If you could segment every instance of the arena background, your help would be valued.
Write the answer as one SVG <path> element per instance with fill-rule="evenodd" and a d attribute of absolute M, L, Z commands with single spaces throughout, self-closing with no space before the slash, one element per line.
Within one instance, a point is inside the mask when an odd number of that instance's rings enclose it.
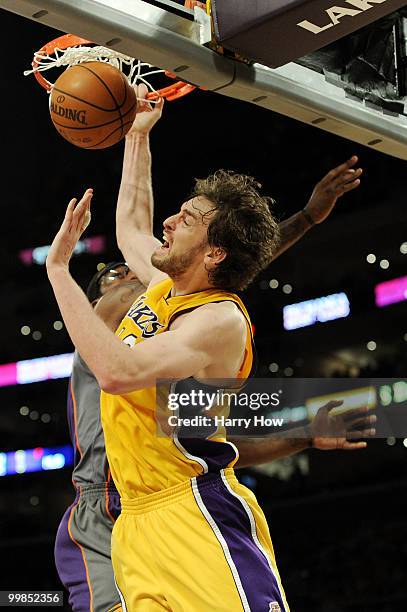
<path fill-rule="evenodd" d="M 315 183 L 330 169 L 356 153 L 364 170 L 361 188 L 341 199 L 328 221 L 314 229 L 265 271 L 244 296 L 255 326 L 261 376 L 374 376 L 405 377 L 407 331 L 405 302 L 378 309 L 373 293 L 376 284 L 405 275 L 407 256 L 401 246 L 406 240 L 405 163 L 259 108 L 207 92 L 197 92 L 185 99 L 166 106 L 163 118 L 152 134 L 153 174 L 158 236 L 163 218 L 178 207 L 191 188 L 193 180 L 221 167 L 255 175 L 277 202 L 276 211 L 281 220 L 305 206 Z M 400 611 L 407 605 L 405 570 L 407 558 L 406 499 L 405 493 L 407 448 L 402 439 L 371 440 L 367 450 L 351 453 L 310 451 L 260 470 L 242 470 L 238 476 L 254 490 L 267 516 L 286 593 L 294 612 Z M 60 138 L 49 120 L 47 95 L 23 71 L 29 67 L 33 51 L 59 33 L 1 10 L 3 72 L 1 80 L 2 156 L 2 239 L 0 247 L 3 274 L 2 283 L 0 364 L 72 352 L 72 345 L 64 328 L 58 330 L 60 317 L 43 265 L 30 261 L 29 249 L 50 244 L 59 226 L 68 200 L 90 186 L 94 187 L 93 218 L 87 237 L 104 236 L 105 248 L 98 254 L 85 252 L 72 259 L 72 272 L 83 287 L 99 264 L 116 258 L 114 215 L 121 170 L 122 144 L 103 151 L 88 152 L 75 148 Z M 53 543 L 59 519 L 73 498 L 69 467 L 1 476 L 0 512 L 2 572 L 0 589 L 61 589 L 53 564 Z M 67 378 L 21 385 L 4 384 L 1 389 L 0 452 L 69 445 L 65 411 Z M 352 308 L 349 317 L 292 331 L 284 331 L 282 314 L 284 305 L 346 291 Z M 369 264 L 365 258 L 374 253 L 377 262 Z M 271 289 L 270 280 L 276 279 L 279 287 Z M 376 342 L 375 350 L 367 349 L 368 342 Z M 270 364 L 278 364 L 278 371 L 270 372 Z"/>

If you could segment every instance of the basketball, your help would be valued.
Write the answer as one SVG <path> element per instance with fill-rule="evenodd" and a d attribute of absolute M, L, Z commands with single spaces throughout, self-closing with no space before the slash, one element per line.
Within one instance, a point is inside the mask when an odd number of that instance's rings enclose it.
<path fill-rule="evenodd" d="M 75 65 L 67 69 L 56 81 L 50 96 L 50 112 L 53 123 L 59 133 L 71 143 L 79 147 L 89 149 L 100 149 L 109 147 L 120 141 L 130 129 L 136 115 L 137 107 L 136 93 L 122 72 L 108 63 L 93 61 Z"/>

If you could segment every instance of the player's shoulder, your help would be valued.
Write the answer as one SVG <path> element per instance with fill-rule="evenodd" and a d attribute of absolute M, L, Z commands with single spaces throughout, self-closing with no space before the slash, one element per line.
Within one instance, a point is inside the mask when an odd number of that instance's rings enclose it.
<path fill-rule="evenodd" d="M 244 316 L 237 304 L 232 301 L 224 300 L 225 301 L 212 302 L 201 305 L 189 313 L 190 320 L 195 320 L 199 319 L 203 322 L 213 331 L 217 329 L 223 333 L 227 332 L 234 333 L 238 333 L 244 329 L 246 324 Z"/>
<path fill-rule="evenodd" d="M 240 318 L 242 315 L 241 311 L 237 304 L 234 301 L 225 299 L 220 301 L 206 303 L 199 307 L 203 311 L 214 313 L 218 316 L 227 317 L 236 317 Z"/>

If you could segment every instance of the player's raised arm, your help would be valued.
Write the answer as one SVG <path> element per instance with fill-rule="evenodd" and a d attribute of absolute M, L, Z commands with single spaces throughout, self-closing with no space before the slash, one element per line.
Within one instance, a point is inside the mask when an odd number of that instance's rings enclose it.
<path fill-rule="evenodd" d="M 305 208 L 279 224 L 280 236 L 280 243 L 274 255 L 273 260 L 278 257 L 302 238 L 314 225 L 322 223 L 331 213 L 338 199 L 347 192 L 359 187 L 362 168 L 353 169 L 358 161 L 358 157 L 354 156 L 344 163 L 329 172 L 322 180 L 317 183 Z"/>
<path fill-rule="evenodd" d="M 132 127 L 125 139 L 125 147 L 121 183 L 118 197 L 116 217 L 116 229 L 118 246 L 130 268 L 135 272 L 142 283 L 147 286 L 157 271 L 151 264 L 151 254 L 162 243 L 153 236 L 153 196 L 151 174 L 151 156 L 149 142 L 149 134 L 152 128 L 161 116 L 163 105 L 163 99 L 153 105 L 143 101 L 148 93 L 145 85 L 140 85 L 137 89 L 139 104 L 136 118 Z"/>
<path fill-rule="evenodd" d="M 95 313 L 87 298 L 69 273 L 69 262 L 77 242 L 90 221 L 90 206 L 94 190 L 88 189 L 80 201 L 73 199 L 69 203 L 63 223 L 52 244 L 46 262 L 48 275 L 68 332 L 75 346 L 97 379 L 101 389 L 113 394 L 121 394 L 155 385 L 157 379 L 180 379 L 187 378 L 211 366 L 227 363 L 231 364 L 231 370 L 221 375 L 232 379 L 238 372 L 243 356 L 245 344 L 246 323 L 239 310 L 233 305 L 226 303 L 205 304 L 187 314 L 177 329 L 155 336 L 131 349 L 119 337 L 115 335 Z"/>

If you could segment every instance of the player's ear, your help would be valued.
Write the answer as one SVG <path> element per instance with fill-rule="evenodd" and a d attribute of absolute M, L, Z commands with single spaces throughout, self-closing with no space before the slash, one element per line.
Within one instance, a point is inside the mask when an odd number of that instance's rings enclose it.
<path fill-rule="evenodd" d="M 227 254 L 226 250 L 221 247 L 209 247 L 205 254 L 204 261 L 206 269 L 212 269 L 221 263 L 226 258 Z"/>

